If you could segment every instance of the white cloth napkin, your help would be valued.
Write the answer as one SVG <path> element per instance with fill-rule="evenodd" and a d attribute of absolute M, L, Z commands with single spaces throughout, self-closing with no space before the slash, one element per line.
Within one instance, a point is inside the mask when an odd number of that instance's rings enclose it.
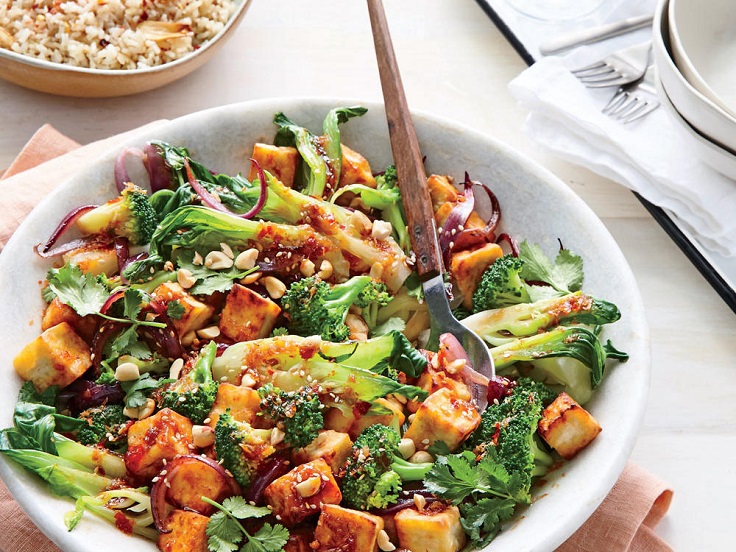
<path fill-rule="evenodd" d="M 616 91 L 610 88 L 594 90 L 585 88 L 568 70 L 600 59 L 600 48 L 582 47 L 565 56 L 544 58 L 526 70 L 509 84 L 510 93 L 530 112 L 523 129 L 539 143 L 553 153 L 611 179 L 638 193 L 652 203 L 670 211 L 689 228 L 703 246 L 727 257 L 736 256 L 736 182 L 722 175 L 698 159 L 689 144 L 689 138 L 663 107 L 636 122 L 624 125 L 602 114 L 601 110 Z"/>

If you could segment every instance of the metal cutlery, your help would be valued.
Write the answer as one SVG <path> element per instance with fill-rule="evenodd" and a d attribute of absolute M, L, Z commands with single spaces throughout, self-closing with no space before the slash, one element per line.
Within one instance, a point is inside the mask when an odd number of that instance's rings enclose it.
<path fill-rule="evenodd" d="M 655 110 L 660 105 L 654 83 L 655 69 L 654 65 L 650 65 L 642 78 L 619 88 L 607 105 L 603 108 L 602 112 L 607 115 L 625 124 L 630 123 L 641 118 Z"/>
<path fill-rule="evenodd" d="M 488 377 L 494 376 L 494 364 L 487 346 L 479 336 L 466 328 L 453 316 L 448 300 L 443 275 L 443 261 L 438 242 L 433 213 L 422 156 L 404 92 L 383 6 L 381 0 L 368 0 L 368 5 L 385 106 L 391 146 L 407 220 L 413 250 L 416 256 L 416 270 L 422 282 L 424 293 L 431 319 L 431 334 L 437 337 L 441 333 L 449 333 L 455 336 L 466 351 L 473 369 Z M 484 388 L 475 390 L 474 397 L 483 409 L 487 403 Z"/>
<path fill-rule="evenodd" d="M 651 25 L 653 20 L 653 15 L 642 15 L 644 16 L 633 17 L 618 21 L 602 25 L 554 38 L 540 45 L 540 53 L 545 56 L 556 54 L 573 48 L 581 45 L 593 43 L 624 34 Z"/>
<path fill-rule="evenodd" d="M 652 47 L 651 41 L 617 51 L 595 63 L 570 71 L 588 88 L 599 88 L 624 85 L 638 80 L 642 78 L 650 62 Z"/>

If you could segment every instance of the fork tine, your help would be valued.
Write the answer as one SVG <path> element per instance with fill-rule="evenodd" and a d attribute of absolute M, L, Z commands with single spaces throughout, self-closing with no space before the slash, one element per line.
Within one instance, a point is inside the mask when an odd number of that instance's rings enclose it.
<path fill-rule="evenodd" d="M 620 104 L 626 100 L 627 94 L 623 89 L 619 89 L 614 95 L 605 107 L 603 108 L 602 113 L 609 115 L 616 110 Z"/>
<path fill-rule="evenodd" d="M 646 102 L 637 96 L 633 95 L 629 95 L 627 101 L 620 105 L 618 109 L 608 115 L 617 120 L 622 121 L 629 116 L 632 116 L 638 112 L 646 103 Z"/>
<path fill-rule="evenodd" d="M 572 74 L 579 78 L 583 78 L 609 72 L 614 71 L 614 68 L 607 64 L 604 64 L 592 69 L 576 72 Z"/>
<path fill-rule="evenodd" d="M 596 82 L 583 82 L 587 88 L 605 88 L 624 85 L 628 83 L 628 79 L 622 78 L 616 78 L 611 80 Z"/>
<path fill-rule="evenodd" d="M 652 112 L 660 106 L 660 103 L 657 101 L 651 101 L 644 104 L 644 108 L 637 111 L 636 114 L 632 114 L 627 117 L 623 120 L 623 124 L 628 124 L 637 120 Z"/>
<path fill-rule="evenodd" d="M 597 68 L 606 65 L 604 61 L 600 59 L 600 61 L 595 62 L 587 66 L 578 68 L 570 71 L 574 74 L 575 74 Z"/>
<path fill-rule="evenodd" d="M 612 68 L 605 68 L 607 69 L 593 73 L 582 75 L 577 75 L 577 78 L 583 82 L 596 82 L 602 80 L 609 80 L 615 78 L 620 78 L 620 74 Z"/>

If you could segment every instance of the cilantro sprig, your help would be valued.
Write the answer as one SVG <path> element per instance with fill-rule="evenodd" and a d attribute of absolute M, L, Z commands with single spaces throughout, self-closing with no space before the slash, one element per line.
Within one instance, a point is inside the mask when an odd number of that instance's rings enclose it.
<path fill-rule="evenodd" d="M 493 449 L 489 449 L 478 463 L 474 454 L 470 451 L 444 456 L 439 456 L 431 470 L 426 475 L 424 483 L 427 490 L 457 505 L 461 514 L 461 522 L 466 533 L 475 546 L 484 547 L 499 533 L 502 523 L 512 518 L 517 503 L 525 502 L 523 484 L 518 474 L 510 474 L 497 459 Z"/>
<path fill-rule="evenodd" d="M 101 313 L 100 310 L 111 295 L 111 291 L 107 287 L 99 278 L 89 273 L 84 273 L 78 266 L 68 263 L 62 267 L 50 270 L 47 275 L 48 287 L 59 300 L 72 308 L 81 316 L 94 314 L 111 321 L 140 326 L 146 326 L 160 328 L 167 327 L 164 323 L 136 319 L 146 298 L 145 294 L 141 290 L 130 288 L 125 291 L 123 299 L 123 317 L 116 317 Z M 50 293 L 45 293 L 46 298 L 52 297 Z"/>
<path fill-rule="evenodd" d="M 545 283 L 552 287 L 558 294 L 566 294 L 580 290 L 583 282 L 583 263 L 582 258 L 569 250 L 561 248 L 553 262 L 546 256 L 539 245 L 525 241 L 520 244 L 519 256 L 523 261 L 523 266 L 521 272 L 521 277 L 528 282 L 536 281 Z M 531 286 L 530 293 L 533 300 L 548 296 L 539 286 Z"/>
<path fill-rule="evenodd" d="M 213 506 L 220 511 L 212 515 L 206 529 L 206 534 L 208 538 L 208 549 L 212 552 L 277 552 L 283 549 L 289 537 L 288 529 L 279 524 L 273 525 L 266 523 L 252 536 L 243 526 L 239 520 L 264 517 L 272 512 L 269 508 L 253 506 L 240 496 L 235 496 L 225 499 L 221 505 L 203 496 L 203 500 Z"/>

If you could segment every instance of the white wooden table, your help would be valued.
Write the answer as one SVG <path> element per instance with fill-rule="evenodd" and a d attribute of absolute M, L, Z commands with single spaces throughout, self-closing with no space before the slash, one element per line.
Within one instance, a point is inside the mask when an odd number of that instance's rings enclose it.
<path fill-rule="evenodd" d="M 736 474 L 736 318 L 629 191 L 603 178 L 542 153 L 520 130 L 526 114 L 507 93 L 507 83 L 526 66 L 473 0 L 384 0 L 409 101 L 414 108 L 457 120 L 503 141 L 546 166 L 571 186 L 599 215 L 622 248 L 638 280 L 651 329 L 653 372 L 649 409 L 632 459 L 670 483 L 676 491 L 672 509 L 657 531 L 678 551 L 733 550 L 731 526 L 735 518 Z M 53 97 L 0 82 L 0 167 L 6 167 L 39 125 L 48 123 L 83 144 L 162 118 L 171 118 L 214 106 L 266 97 L 333 96 L 369 100 L 382 99 L 365 4 L 361 1 L 255 0 L 240 29 L 212 62 L 184 80 L 163 89 L 134 97 L 95 100 Z"/>

